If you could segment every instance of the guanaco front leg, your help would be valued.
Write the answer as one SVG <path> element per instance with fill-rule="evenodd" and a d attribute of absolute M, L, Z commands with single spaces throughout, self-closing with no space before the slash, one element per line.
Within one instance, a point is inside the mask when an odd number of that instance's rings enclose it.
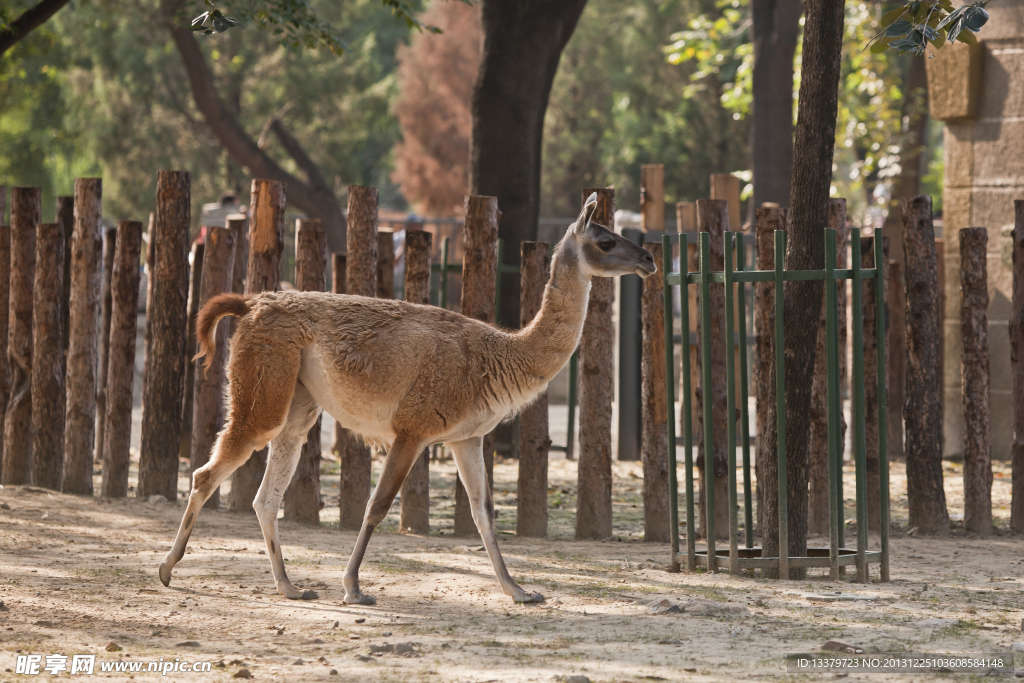
<path fill-rule="evenodd" d="M 524 590 L 513 580 L 508 571 L 499 550 L 494 529 L 494 516 L 483 457 L 481 436 L 450 444 L 461 480 L 466 490 L 473 518 L 504 593 L 512 597 L 514 601 L 519 603 L 544 602 L 544 597 L 539 593 L 531 593 Z"/>
<path fill-rule="evenodd" d="M 386 516 L 402 484 L 425 445 L 422 440 L 400 436 L 395 441 L 385 459 L 384 466 L 376 487 L 371 495 L 357 540 L 347 565 L 343 581 L 346 591 L 344 602 L 348 604 L 356 604 L 371 605 L 377 603 L 373 597 L 360 592 L 358 574 L 360 565 L 374 529 Z"/>

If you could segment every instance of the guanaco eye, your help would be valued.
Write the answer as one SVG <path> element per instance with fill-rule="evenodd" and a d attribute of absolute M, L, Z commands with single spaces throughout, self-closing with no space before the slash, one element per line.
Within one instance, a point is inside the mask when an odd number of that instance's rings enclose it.
<path fill-rule="evenodd" d="M 614 240 L 609 239 L 605 239 L 598 242 L 598 246 L 601 250 L 606 252 L 611 250 L 615 245 Z"/>

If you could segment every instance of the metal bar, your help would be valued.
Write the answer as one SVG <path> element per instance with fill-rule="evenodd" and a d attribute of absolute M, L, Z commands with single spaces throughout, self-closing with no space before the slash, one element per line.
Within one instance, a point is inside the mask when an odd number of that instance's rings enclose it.
<path fill-rule="evenodd" d="M 717 573 L 717 561 L 714 554 L 716 547 L 714 484 L 715 469 L 714 464 L 713 430 L 712 371 L 711 365 L 710 294 L 711 275 L 710 264 L 710 232 L 701 232 L 699 236 L 700 269 L 701 277 L 700 289 L 701 355 L 705 466 L 703 476 L 706 505 L 706 518 L 704 528 L 710 560 L 709 572 Z"/>
<path fill-rule="evenodd" d="M 837 256 L 837 231 L 833 229 L 825 229 L 825 257 L 826 279 L 825 283 L 826 333 L 827 413 L 827 430 L 828 438 L 827 451 L 829 499 L 830 578 L 834 581 L 839 580 L 839 526 L 842 522 L 841 509 L 842 502 L 841 493 L 836 487 L 837 478 L 839 443 L 841 436 L 838 407 L 841 403 L 841 385 L 837 382 L 838 372 L 838 311 L 836 286 L 834 273 Z"/>
<path fill-rule="evenodd" d="M 440 308 L 447 309 L 448 268 L 449 238 L 445 237 L 442 241 L 442 258 L 441 269 L 440 292 Z"/>
<path fill-rule="evenodd" d="M 806 281 L 825 280 L 825 270 L 795 270 L 784 272 L 783 278 L 784 282 L 797 281 Z M 735 272 L 734 279 L 738 282 L 770 282 L 774 280 L 774 271 L 748 271 L 741 274 Z M 852 279 L 852 271 L 848 269 L 835 269 L 834 279 Z M 862 280 L 874 279 L 876 275 L 875 269 L 862 269 Z M 712 273 L 711 279 L 712 283 L 724 283 L 724 274 L 720 272 Z"/>
<path fill-rule="evenodd" d="M 785 580 L 789 579 L 788 534 L 788 503 L 786 447 L 785 361 L 784 344 L 784 264 L 786 244 L 786 231 L 775 231 L 775 260 L 774 264 L 775 282 L 775 339 L 776 373 L 778 490 L 779 536 L 779 578 Z"/>
<path fill-rule="evenodd" d="M 571 356 L 569 364 L 569 386 L 568 397 L 567 440 L 565 450 L 567 460 L 574 460 L 575 429 L 578 385 L 578 348 Z"/>
<path fill-rule="evenodd" d="M 724 263 L 726 355 L 726 381 L 727 385 L 726 432 L 728 467 L 729 505 L 729 545 L 730 573 L 736 576 L 739 572 L 738 533 L 736 480 L 735 405 L 735 352 L 733 336 L 734 326 L 733 317 L 734 313 L 733 290 L 733 243 L 734 233 L 726 231 L 723 238 Z"/>
<path fill-rule="evenodd" d="M 743 477 L 744 500 L 745 548 L 753 548 L 753 529 L 752 494 L 750 464 L 749 418 L 748 413 L 749 393 L 747 356 L 749 352 L 744 342 L 739 352 L 740 364 L 740 419 Z M 747 336 L 745 289 L 744 283 L 738 282 L 738 336 L 741 341 L 746 342 Z M 737 262 L 737 269 L 743 271 L 745 267 L 744 235 L 740 232 L 736 244 Z"/>
<path fill-rule="evenodd" d="M 687 571 L 696 571 L 696 531 L 695 522 L 693 474 L 691 398 L 692 393 L 691 378 L 690 348 L 688 342 L 690 337 L 688 284 L 681 287 L 681 320 L 682 338 L 688 341 L 681 347 L 682 412 L 683 416 L 685 481 L 686 493 L 686 521 Z M 680 273 L 686 276 L 688 268 L 688 234 L 679 233 Z"/>
<path fill-rule="evenodd" d="M 886 582 L 890 581 L 889 572 L 889 463 L 887 449 L 887 401 L 885 353 L 886 312 L 884 278 L 875 278 L 876 306 L 877 367 L 878 399 L 878 431 L 880 494 L 880 537 L 881 551 L 880 574 L 881 581 Z M 877 273 L 885 267 L 883 239 L 876 233 L 874 241 L 874 263 Z"/>
<path fill-rule="evenodd" d="M 852 264 L 853 275 L 852 314 L 853 386 L 852 409 L 854 425 L 853 443 L 854 447 L 856 494 L 857 540 L 857 567 L 858 581 L 867 583 L 869 579 L 865 553 L 867 549 L 868 533 L 866 470 L 866 444 L 863 334 L 862 295 L 862 281 L 860 274 L 861 233 L 859 228 L 852 228 L 851 233 Z"/>
<path fill-rule="evenodd" d="M 670 502 L 669 515 L 671 552 L 670 569 L 674 572 L 679 572 L 678 491 L 676 453 L 675 415 L 675 396 L 673 324 L 672 286 L 665 284 L 663 288 L 665 349 L 665 379 L 667 415 L 669 493 Z M 666 234 L 662 239 L 662 271 L 665 278 L 671 269 L 672 261 L 671 238 Z"/>

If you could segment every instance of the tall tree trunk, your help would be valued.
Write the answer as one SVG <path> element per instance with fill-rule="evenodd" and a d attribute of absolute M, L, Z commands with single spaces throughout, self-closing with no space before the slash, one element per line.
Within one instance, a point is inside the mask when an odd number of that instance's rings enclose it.
<path fill-rule="evenodd" d="M 118 225 L 112 284 L 112 305 L 109 360 L 107 378 L 101 378 L 107 389 L 106 421 L 101 492 L 104 497 L 126 497 L 128 490 L 130 459 L 130 441 L 132 418 L 132 393 L 136 346 L 139 286 L 140 282 L 139 263 L 142 238 L 142 222 L 120 221 Z"/>
<path fill-rule="evenodd" d="M 587 0 L 484 0 L 482 8 L 483 43 L 480 69 L 472 100 L 470 194 L 497 196 L 503 215 L 499 232 L 505 244 L 505 258 L 518 266 L 520 256 L 518 243 L 535 239 L 539 214 L 542 140 L 546 107 L 561 53 L 573 32 Z M 519 280 L 513 273 L 502 275 L 499 323 L 514 330 L 519 321 Z"/>
<path fill-rule="evenodd" d="M 36 263 L 33 305 L 33 325 L 32 424 L 46 427 L 33 429 L 32 448 L 32 484 L 59 491 L 64 459 L 65 383 L 61 296 L 63 292 L 64 236 L 63 224 L 39 224 L 36 239 Z"/>
<path fill-rule="evenodd" d="M 63 292 L 61 305 L 63 313 L 62 324 L 64 337 L 63 342 L 63 347 L 66 353 L 68 348 L 70 328 L 70 314 L 71 270 L 72 253 L 71 249 L 74 223 L 74 196 L 57 196 L 56 200 L 55 221 L 64 227 L 65 261 L 63 265 Z M 0 310 L 0 319 L 6 319 L 6 315 Z M 9 241 L 0 236 L 0 240 Z M 5 279 L 2 274 L 0 274 L 0 279 Z M 9 255 L 6 260 L 9 264 Z M 6 339 L 5 333 L 2 338 Z"/>
<path fill-rule="evenodd" d="M 792 181 L 793 157 L 793 114 L 794 58 L 802 9 L 801 0 L 753 0 L 751 4 L 754 65 L 752 76 L 753 104 L 751 135 L 752 139 L 753 207 L 759 207 L 767 201 L 783 207 L 789 206 Z"/>
<path fill-rule="evenodd" d="M 106 381 L 108 369 L 110 324 L 111 318 L 111 283 L 117 232 L 115 228 L 105 228 L 103 232 L 103 247 L 101 289 L 100 357 L 96 391 L 96 422 L 94 458 L 97 462 L 102 461 L 104 449 L 106 402 Z"/>
<path fill-rule="evenodd" d="M 41 197 L 39 188 L 15 187 L 12 191 L 10 236 L 11 240 L 9 324 L 7 350 L 11 377 L 10 394 L 5 416 L 3 458 L 0 482 L 5 485 L 29 484 L 31 477 L 31 411 L 33 290 L 36 252 L 35 246 L 36 229 L 41 217 Z"/>
<path fill-rule="evenodd" d="M 840 0 L 807 0 L 803 43 L 802 72 L 794 152 L 793 185 L 791 193 L 792 218 L 785 267 L 791 270 L 823 269 L 824 265 L 824 230 L 828 219 L 845 4 Z M 787 424 L 786 434 L 788 511 L 788 551 L 791 556 L 805 556 L 807 534 L 809 415 L 818 321 L 822 303 L 822 285 L 818 282 L 788 282 L 784 287 L 785 357 L 793 360 L 785 365 L 786 410 Z M 764 466 L 765 484 L 765 504 L 763 546 L 765 556 L 779 554 L 778 437 L 775 403 L 769 403 Z M 770 368 L 771 385 L 775 384 L 776 368 L 773 355 Z M 794 569 L 790 576 L 801 577 L 804 570 Z"/>
<path fill-rule="evenodd" d="M 988 236 L 985 228 L 963 228 L 958 232 L 960 243 L 961 319 L 962 353 L 961 361 L 962 391 L 964 410 L 964 526 L 967 531 L 986 538 L 992 532 L 992 510 L 991 491 L 993 479 L 990 448 L 991 433 L 990 418 L 988 311 L 989 300 L 986 263 L 987 257 Z"/>
<path fill-rule="evenodd" d="M 143 390 L 142 433 L 137 496 L 144 499 L 159 494 L 170 500 L 176 500 L 177 490 L 187 323 L 187 302 L 189 282 L 188 248 L 191 217 L 189 172 L 159 171 L 157 179 L 156 209 L 150 239 L 155 240 L 154 259 L 149 271 L 151 282 L 151 306 L 147 310 L 147 370 Z"/>
<path fill-rule="evenodd" d="M 903 408 L 909 517 L 909 525 L 918 527 L 922 534 L 941 536 L 949 535 L 949 523 L 943 484 L 941 441 L 942 432 L 941 379 L 939 372 L 939 341 L 941 333 L 938 288 L 938 268 L 932 220 L 931 197 L 919 196 L 903 201 L 905 278 L 906 286 L 906 396 Z"/>

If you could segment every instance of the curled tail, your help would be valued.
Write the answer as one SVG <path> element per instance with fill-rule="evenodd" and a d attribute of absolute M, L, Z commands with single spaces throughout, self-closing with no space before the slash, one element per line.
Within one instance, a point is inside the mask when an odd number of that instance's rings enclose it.
<path fill-rule="evenodd" d="M 230 316 L 241 317 L 247 314 L 249 310 L 248 296 L 233 293 L 224 293 L 214 297 L 202 308 L 198 314 L 196 326 L 196 338 L 198 345 L 198 351 L 193 360 L 205 357 L 204 369 L 209 369 L 216 348 L 215 333 L 217 324 L 222 318 Z"/>

